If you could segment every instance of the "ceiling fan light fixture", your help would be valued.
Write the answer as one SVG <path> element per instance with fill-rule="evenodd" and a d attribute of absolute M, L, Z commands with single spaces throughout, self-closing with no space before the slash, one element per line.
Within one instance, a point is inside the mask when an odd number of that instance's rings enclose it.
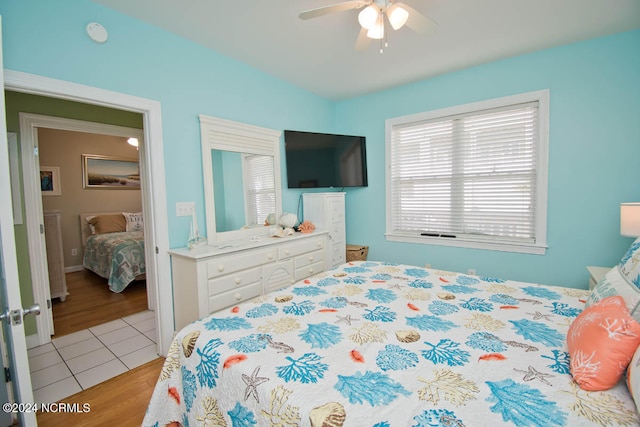
<path fill-rule="evenodd" d="M 384 17 L 382 12 L 379 12 L 375 24 L 369 29 L 366 36 L 372 39 L 382 39 L 384 36 Z"/>
<path fill-rule="evenodd" d="M 391 25 L 394 30 L 397 30 L 401 28 L 405 25 L 407 21 L 409 16 L 409 12 L 405 9 L 398 3 L 392 3 L 387 9 L 387 16 Z"/>
<path fill-rule="evenodd" d="M 380 11 L 378 7 L 372 4 L 362 10 L 358 15 L 358 20 L 361 26 L 366 29 L 369 30 L 376 24 Z"/>

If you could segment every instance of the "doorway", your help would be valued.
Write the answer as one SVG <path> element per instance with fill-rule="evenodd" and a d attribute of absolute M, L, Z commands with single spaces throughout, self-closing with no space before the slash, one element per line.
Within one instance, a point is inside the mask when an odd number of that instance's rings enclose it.
<path fill-rule="evenodd" d="M 141 196 L 141 190 L 107 190 L 99 189 L 87 190 L 84 185 L 80 185 L 84 177 L 83 164 L 80 160 L 86 152 L 130 156 L 131 149 L 138 157 L 138 151 L 126 142 L 128 137 L 137 137 L 140 141 L 140 154 L 144 154 L 143 132 L 139 129 L 19 112 L 25 194 L 42 194 L 41 198 L 25 197 L 25 205 L 30 263 L 34 301 L 47 301 L 47 309 L 37 319 L 37 336 L 29 340 L 32 346 L 46 344 L 55 330 L 50 289 L 54 288 L 49 271 L 60 270 L 60 265 L 49 265 L 40 254 L 45 253 L 50 262 L 51 254 L 56 252 L 52 244 L 54 231 L 47 227 L 48 212 L 56 212 L 62 223 L 59 239 L 64 235 L 70 251 L 78 251 L 86 242 L 80 232 L 85 226 L 81 212 L 111 213 L 119 209 L 123 212 L 140 211 L 149 214 L 149 209 Z M 45 191 L 40 191 L 40 181 L 27 179 L 43 170 L 42 162 L 58 165 L 46 167 L 55 170 L 57 175 L 66 175 L 59 179 L 59 188 L 50 195 Z M 156 283 L 149 280 L 147 293 L 148 309 L 154 310 L 154 296 L 156 292 Z M 147 186 L 146 173 L 140 173 L 141 189 Z M 45 219 L 44 245 L 41 226 L 43 214 Z M 55 259 L 62 260 L 67 254 L 56 254 Z M 44 144 L 40 148 L 40 137 Z M 34 172 L 28 171 L 33 166 Z"/>
<path fill-rule="evenodd" d="M 155 283 L 153 295 L 150 296 L 156 313 L 157 346 L 159 354 L 166 355 L 173 335 L 173 311 L 172 288 L 170 280 L 168 232 L 163 152 L 160 104 L 155 101 L 96 88 L 9 70 L 5 70 L 5 89 L 54 98 L 60 98 L 93 105 L 105 106 L 139 113 L 143 115 L 144 139 L 147 143 L 140 148 L 140 171 L 148 177 L 148 185 L 142 190 L 143 204 L 149 207 L 145 221 L 145 238 L 149 237 L 149 243 L 145 248 L 145 257 L 148 263 L 147 270 L 147 282 Z M 34 161 L 25 163 L 23 158 L 23 172 L 26 180 L 33 181 L 25 184 L 25 188 L 33 188 L 37 186 Z M 40 191 L 33 193 L 25 193 L 25 205 L 36 206 L 27 211 L 38 211 Z M 34 133 L 37 127 L 27 122 L 21 122 L 21 137 L 34 138 Z M 40 210 L 37 215 L 27 215 L 28 227 L 39 230 Z M 29 239 L 40 240 L 41 236 L 36 233 Z M 44 274 L 42 268 L 35 274 Z M 42 259 L 43 253 L 38 257 Z"/>

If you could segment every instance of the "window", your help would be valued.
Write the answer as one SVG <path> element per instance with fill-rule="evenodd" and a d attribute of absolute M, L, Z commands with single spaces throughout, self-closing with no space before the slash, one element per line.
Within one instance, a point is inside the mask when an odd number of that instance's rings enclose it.
<path fill-rule="evenodd" d="M 548 126 L 548 91 L 541 91 L 386 120 L 387 168 L 387 236 L 388 240 L 543 254 L 546 248 L 546 221 Z"/>
<path fill-rule="evenodd" d="M 264 155 L 243 155 L 243 174 L 245 182 L 244 187 L 246 192 L 245 201 L 246 224 L 263 224 L 267 218 L 269 214 L 275 213 L 276 195 L 275 186 L 273 157 Z"/>

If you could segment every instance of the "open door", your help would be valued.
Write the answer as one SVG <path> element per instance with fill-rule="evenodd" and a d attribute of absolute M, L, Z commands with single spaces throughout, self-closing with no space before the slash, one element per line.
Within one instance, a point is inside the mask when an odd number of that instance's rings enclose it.
<path fill-rule="evenodd" d="M 20 411 L 16 409 L 27 409 L 15 406 L 16 412 L 12 411 L 11 403 L 33 404 L 33 397 L 24 327 L 22 319 L 25 314 L 35 314 L 39 310 L 35 307 L 31 310 L 23 310 L 20 294 L 14 233 L 7 136 L 4 96 L 0 100 L 0 201 L 0 267 L 0 320 L 5 338 L 8 355 L 8 361 L 13 393 L 13 401 L 2 401 L 3 405 L 9 403 L 8 407 L 3 406 L 3 412 L 13 413 L 21 426 L 33 426 L 37 425 L 35 412 Z M 2 59 L 1 20 L 0 16 L 0 87 L 4 88 L 3 65 Z"/>

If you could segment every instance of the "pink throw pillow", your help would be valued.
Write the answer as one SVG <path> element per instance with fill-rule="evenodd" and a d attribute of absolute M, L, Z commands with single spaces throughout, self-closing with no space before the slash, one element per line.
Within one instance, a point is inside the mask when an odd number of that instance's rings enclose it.
<path fill-rule="evenodd" d="M 567 342 L 570 355 L 570 370 L 574 379 L 582 389 L 592 391 L 606 390 L 612 387 L 619 381 L 640 343 L 640 325 L 631 317 L 622 297 L 618 296 L 613 296 L 604 299 L 584 310 L 573 322 L 569 329 L 567 336 Z"/>

